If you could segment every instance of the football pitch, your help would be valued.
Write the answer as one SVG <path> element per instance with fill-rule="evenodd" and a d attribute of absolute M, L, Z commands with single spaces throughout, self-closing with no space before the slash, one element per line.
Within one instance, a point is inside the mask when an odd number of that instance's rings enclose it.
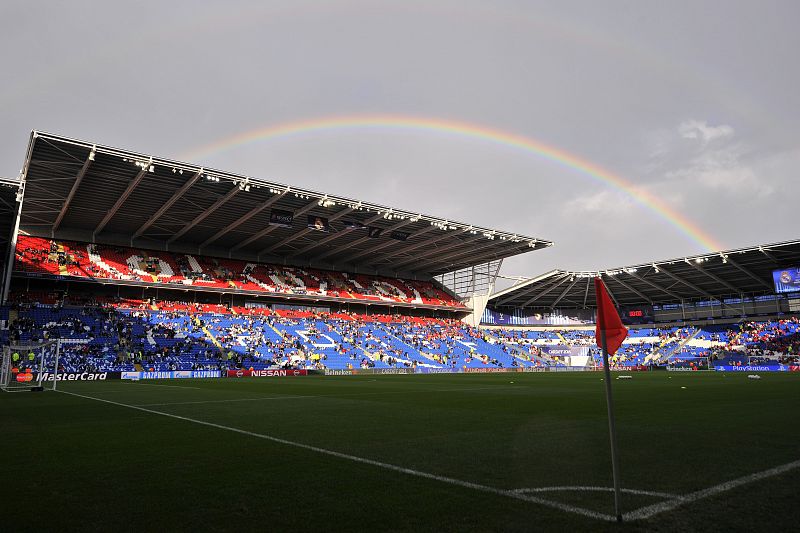
<path fill-rule="evenodd" d="M 800 422 L 800 374 L 764 374 L 758 382 L 738 373 L 634 373 L 631 380 L 614 380 L 623 493 L 624 524 L 614 522 L 609 441 L 602 373 L 349 376 L 146 381 L 60 382 L 58 392 L 1 394 L 2 441 L 7 473 L 0 495 L 6 509 L 3 530 L 116 530 L 423 531 L 515 531 L 576 529 L 582 531 L 790 530 L 800 518 Z"/>

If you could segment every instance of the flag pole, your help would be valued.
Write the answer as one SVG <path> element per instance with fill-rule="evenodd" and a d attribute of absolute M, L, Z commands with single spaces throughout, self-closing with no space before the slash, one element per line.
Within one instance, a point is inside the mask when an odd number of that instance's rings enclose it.
<path fill-rule="evenodd" d="M 601 329 L 601 340 L 604 370 L 608 418 L 611 448 L 611 453 L 614 491 L 614 501 L 615 513 L 617 522 L 622 522 L 622 516 L 620 504 L 620 492 L 619 469 L 618 453 L 616 433 L 616 427 L 611 387 L 611 375 L 609 363 L 606 333 L 605 329 Z"/>

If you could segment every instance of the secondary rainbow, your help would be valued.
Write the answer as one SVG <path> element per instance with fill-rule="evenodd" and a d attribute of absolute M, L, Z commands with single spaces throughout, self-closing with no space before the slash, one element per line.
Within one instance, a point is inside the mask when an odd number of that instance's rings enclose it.
<path fill-rule="evenodd" d="M 677 211 L 660 199 L 625 179 L 575 155 L 532 138 L 479 125 L 457 121 L 422 117 L 387 115 L 359 115 L 355 116 L 339 116 L 309 119 L 259 128 L 230 136 L 191 150 L 181 157 L 187 160 L 196 160 L 206 158 L 236 147 L 263 141 L 310 133 L 365 128 L 377 128 L 437 132 L 486 141 L 500 145 L 520 149 L 556 163 L 593 180 L 607 185 L 628 195 L 639 204 L 667 222 L 682 234 L 708 252 L 723 250 L 723 246 L 683 214 Z"/>

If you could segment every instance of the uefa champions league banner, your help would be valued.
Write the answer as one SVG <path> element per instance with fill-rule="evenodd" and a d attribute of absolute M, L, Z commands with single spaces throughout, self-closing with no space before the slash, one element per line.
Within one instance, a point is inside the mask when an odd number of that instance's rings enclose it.
<path fill-rule="evenodd" d="M 159 379 L 180 379 L 203 378 L 221 378 L 223 373 L 219 370 L 196 370 L 194 371 L 164 371 L 142 372 L 121 372 L 121 379 L 134 380 Z"/>

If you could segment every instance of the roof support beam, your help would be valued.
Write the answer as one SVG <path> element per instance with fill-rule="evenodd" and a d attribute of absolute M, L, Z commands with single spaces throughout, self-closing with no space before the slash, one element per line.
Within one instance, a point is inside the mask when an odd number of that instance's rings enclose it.
<path fill-rule="evenodd" d="M 337 254 L 358 244 L 372 239 L 372 237 L 366 236 L 351 243 L 346 243 L 338 247 L 332 248 L 327 251 L 312 258 L 312 261 L 314 261 Z M 407 220 L 402 220 L 395 224 L 384 229 L 382 233 L 387 233 L 386 237 L 389 238 L 389 234 L 390 232 L 405 226 L 411 223 L 412 219 L 405 219 Z"/>
<path fill-rule="evenodd" d="M 766 249 L 764 247 L 760 246 L 759 245 L 758 250 L 768 258 L 774 262 L 777 263 L 780 261 Z"/>
<path fill-rule="evenodd" d="M 219 198 L 209 207 L 184 226 L 170 238 L 167 240 L 167 244 L 174 242 L 185 234 L 232 198 L 239 192 L 242 190 L 237 183 L 223 196 Z"/>
<path fill-rule="evenodd" d="M 130 195 L 143 179 L 147 173 L 150 163 L 147 163 L 129 184 L 125 190 L 120 196 L 112 207 L 98 225 L 93 232 L 93 237 L 102 231 L 114 216 Z"/>
<path fill-rule="evenodd" d="M 541 297 L 545 296 L 561 285 L 565 282 L 570 279 L 570 274 L 562 274 L 558 280 L 543 291 L 535 295 L 531 298 L 519 306 L 519 308 L 523 308 L 540 299 Z"/>
<path fill-rule="evenodd" d="M 736 288 L 712 273 L 706 270 L 700 266 L 691 261 L 686 261 L 689 266 L 708 277 L 719 283 L 728 289 L 734 294 L 738 294 L 742 292 L 741 290 Z"/>
<path fill-rule="evenodd" d="M 351 256 L 349 256 L 341 260 L 343 264 L 352 262 L 354 260 L 363 256 L 369 255 L 373 253 L 381 250 L 397 243 L 398 241 L 391 239 L 387 239 L 387 240 L 371 248 L 366 249 Z M 429 226 L 409 236 L 409 240 L 429 232 L 436 228 L 433 226 Z"/>
<path fill-rule="evenodd" d="M 148 229 L 178 200 L 198 181 L 201 176 L 204 169 L 201 168 L 186 182 L 182 185 L 180 189 L 175 192 L 172 197 L 163 204 L 132 236 L 132 240 L 140 236 Z"/>
<path fill-rule="evenodd" d="M 278 225 L 268 225 L 266 228 L 248 238 L 231 248 L 232 251 L 242 248 L 255 241 L 267 235 L 279 227 Z M 301 208 L 293 214 L 294 217 L 303 215 L 318 205 L 318 200 L 315 199 Z"/>
<path fill-rule="evenodd" d="M 637 279 L 651 287 L 655 289 L 668 295 L 673 298 L 677 301 L 681 301 L 685 298 L 645 278 L 634 273 L 630 273 L 631 276 Z"/>
<path fill-rule="evenodd" d="M 402 265 L 416 264 L 420 262 L 419 260 L 425 258 L 446 252 L 455 249 L 474 244 L 477 238 L 470 239 L 468 238 L 465 240 L 457 240 L 457 241 L 444 246 L 440 248 L 433 248 L 419 254 L 415 254 L 414 258 L 402 260 L 398 263 L 394 264 L 396 268 Z M 461 232 L 455 235 L 466 233 L 469 230 L 463 229 Z M 454 234 L 450 234 L 447 236 L 453 238 Z M 459 249 L 458 253 L 462 253 L 464 251 Z"/>
<path fill-rule="evenodd" d="M 725 260 L 734 267 L 761 285 L 770 290 L 774 290 L 774 286 L 756 275 L 748 269 L 740 265 L 729 257 L 728 256 Z"/>
<path fill-rule="evenodd" d="M 564 291 L 562 291 L 558 297 L 554 301 L 550 307 L 552 311 L 556 306 L 568 293 L 578 282 L 578 278 L 574 278 Z"/>
<path fill-rule="evenodd" d="M 629 291 L 634 293 L 645 300 L 651 305 L 653 304 L 652 299 L 643 293 L 619 279 L 621 276 L 611 276 L 610 278 L 622 286 Z"/>
<path fill-rule="evenodd" d="M 593 278 L 587 276 L 586 280 L 587 280 L 586 284 L 584 297 L 583 304 L 583 308 L 585 309 L 587 305 L 587 303 L 589 291 L 590 286 Z"/>
<path fill-rule="evenodd" d="M 508 302 L 512 301 L 519 298 L 525 294 L 529 294 L 537 288 L 536 283 L 541 282 L 546 284 L 556 282 L 564 272 L 559 270 L 554 270 L 535 278 L 527 280 L 498 293 L 497 296 L 508 295 L 507 297 L 497 301 L 495 305 L 497 306 L 501 306 Z"/>
<path fill-rule="evenodd" d="M 382 259 L 388 259 L 398 255 L 408 253 L 425 246 L 429 246 L 452 237 L 453 235 L 447 232 L 430 240 L 422 241 L 413 245 L 384 255 Z M 459 234 L 467 233 L 468 229 L 462 229 Z M 435 226 L 431 226 L 431 228 L 435 228 Z"/>
<path fill-rule="evenodd" d="M 76 193 L 91 163 L 94 159 L 94 148 L 90 153 L 77 174 L 71 189 L 64 201 L 60 211 L 51 229 L 51 235 L 54 235 L 61 223 L 68 209 L 70 204 Z"/>
<path fill-rule="evenodd" d="M 604 284 L 606 289 L 607 293 L 614 303 L 615 307 L 620 307 L 618 302 L 615 296 L 612 291 L 608 288 L 607 284 Z"/>
<path fill-rule="evenodd" d="M 286 245 L 287 244 L 313 231 L 318 231 L 308 227 L 300 231 L 287 237 L 281 241 L 272 245 L 258 253 L 258 255 L 267 254 Z M 328 222 L 336 220 L 352 212 L 355 209 L 351 207 L 347 207 L 328 217 Z"/>
<path fill-rule="evenodd" d="M 667 271 L 662 265 L 659 269 L 660 271 L 672 279 L 688 287 L 699 294 L 703 295 L 711 300 L 719 300 L 722 307 L 727 307 L 731 309 L 736 309 L 721 301 L 721 297 L 716 297 L 703 290 L 698 287 Z M 737 295 L 740 291 L 736 291 Z M 741 311 L 739 308 L 737 311 Z"/>
<path fill-rule="evenodd" d="M 704 290 L 689 282 L 674 274 L 669 272 L 663 265 L 659 267 L 660 272 L 677 282 L 682 284 L 697 293 L 709 297 L 714 298 Z"/>
<path fill-rule="evenodd" d="M 504 279 L 517 279 L 517 283 L 507 288 L 492 294 L 490 300 L 493 300 L 509 293 L 515 292 L 531 284 L 548 278 L 557 273 L 558 273 L 557 269 L 533 278 L 524 278 L 504 277 Z"/>
<path fill-rule="evenodd" d="M 326 244 L 352 232 L 356 228 L 351 228 L 347 227 L 341 231 L 330 235 L 324 238 L 288 255 L 288 257 L 292 257 L 306 253 L 322 245 Z M 364 225 L 369 224 L 383 217 L 379 214 L 372 217 L 363 222 Z"/>
<path fill-rule="evenodd" d="M 224 235 L 233 230 L 251 218 L 272 205 L 280 199 L 282 195 L 280 194 L 275 194 L 275 195 L 252 209 L 247 213 L 238 219 L 227 225 L 200 245 L 201 250 Z"/>
<path fill-rule="evenodd" d="M 495 259 L 500 259 L 497 254 L 503 250 L 495 243 L 491 243 L 484 246 L 476 248 L 457 251 L 442 257 L 434 258 L 433 260 L 420 262 L 424 264 L 440 263 L 462 257 L 463 256 L 468 256 L 464 259 L 472 263 L 478 264 Z M 492 252 L 480 254 L 481 250 L 491 249 Z"/>

